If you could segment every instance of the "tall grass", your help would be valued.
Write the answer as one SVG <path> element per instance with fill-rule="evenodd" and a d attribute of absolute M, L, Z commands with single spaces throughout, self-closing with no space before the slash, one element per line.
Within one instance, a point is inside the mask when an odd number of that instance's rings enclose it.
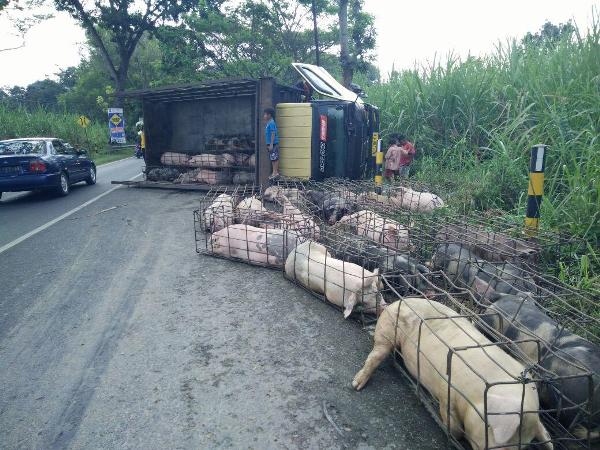
<path fill-rule="evenodd" d="M 442 179 L 462 187 L 460 198 L 468 198 L 467 207 L 475 209 L 500 208 L 516 215 L 524 215 L 528 177 L 529 148 L 534 144 L 543 143 L 550 146 L 547 156 L 545 194 L 542 210 L 542 226 L 573 234 L 588 241 L 591 252 L 583 257 L 580 269 L 590 277 L 589 267 L 598 261 L 600 233 L 600 30 L 597 11 L 594 23 L 585 35 L 577 32 L 550 46 L 524 46 L 515 42 L 498 46 L 494 53 L 484 58 L 469 58 L 463 61 L 450 57 L 443 63 L 437 63 L 425 68 L 392 74 L 390 81 L 367 88 L 370 101 L 381 108 L 383 133 L 402 132 L 415 141 L 420 155 L 416 163 L 417 177 L 433 183 Z"/>
<path fill-rule="evenodd" d="M 12 109 L 0 103 L 0 139 L 43 136 L 63 139 L 78 148 L 85 149 L 93 155 L 97 154 L 106 148 L 108 140 L 108 128 L 105 123 L 101 124 L 93 123 L 85 130 L 77 123 L 77 114 L 63 114 L 51 112 L 41 109 L 30 112 L 23 108 Z"/>

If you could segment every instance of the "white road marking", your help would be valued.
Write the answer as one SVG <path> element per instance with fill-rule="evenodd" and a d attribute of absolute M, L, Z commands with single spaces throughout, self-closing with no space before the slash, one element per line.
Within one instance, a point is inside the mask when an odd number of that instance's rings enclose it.
<path fill-rule="evenodd" d="M 0 254 L 8 250 L 22 242 L 68 217 L 93 203 L 123 186 L 119 185 L 112 188 L 95 197 L 48 222 L 40 226 L 16 239 L 1 247 L 0 248 Z M 144 174 L 140 173 L 128 180 L 131 181 Z"/>

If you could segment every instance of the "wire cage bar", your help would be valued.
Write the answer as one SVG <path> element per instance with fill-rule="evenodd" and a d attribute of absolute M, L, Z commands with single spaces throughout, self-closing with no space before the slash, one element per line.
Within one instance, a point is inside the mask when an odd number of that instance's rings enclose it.
<path fill-rule="evenodd" d="M 476 312 L 480 301 L 468 290 L 454 286 L 454 294 L 442 287 L 443 271 L 415 275 L 422 280 L 415 284 L 415 277 L 400 274 L 384 275 L 385 289 L 394 295 L 397 301 L 389 304 L 381 314 L 376 328 L 374 349 L 354 380 L 354 388 L 362 388 L 378 364 L 392 351 L 398 369 L 412 382 L 418 396 L 446 431 L 450 441 L 458 448 L 505 448 L 527 448 L 532 441 L 537 442 L 538 448 L 544 448 L 544 442 L 552 443 L 555 448 L 593 448 L 591 427 L 596 417 L 594 406 L 597 380 L 593 372 L 557 348 L 547 347 L 543 340 L 532 334 L 514 336 L 499 331 L 493 324 L 494 320 L 510 327 L 510 318 L 498 311 L 489 309 Z M 510 401 L 499 404 L 509 407 L 501 412 L 501 416 L 515 416 L 518 420 L 513 420 L 514 432 L 499 443 L 492 434 L 483 432 L 497 420 L 492 413 L 499 407 L 497 395 Z M 531 433 L 540 427 L 530 423 L 535 415 L 548 433 Z M 408 286 L 403 295 L 396 285 Z M 464 420 L 466 410 L 471 420 Z M 402 278 L 400 283 L 389 278 Z M 524 349 L 537 349 L 533 353 Z"/>
<path fill-rule="evenodd" d="M 215 189 L 202 199 L 194 214 L 197 252 L 263 266 L 283 268 L 285 277 L 366 326 L 377 321 L 374 349 L 355 381 L 355 388 L 364 385 L 383 354 L 392 353 L 428 409 L 444 427 L 451 443 L 461 448 L 527 448 L 532 442 L 535 448 L 592 448 L 600 434 L 600 320 L 597 316 L 598 295 L 573 288 L 546 272 L 566 246 L 578 246 L 577 241 L 549 232 L 530 239 L 503 217 L 454 215 L 442 207 L 429 211 L 412 211 L 388 201 L 404 191 L 394 187 L 377 197 L 370 183 L 330 180 L 319 182 L 282 179 L 265 189 L 257 185 Z"/>
<path fill-rule="evenodd" d="M 194 213 L 196 252 L 267 267 L 282 268 L 287 256 L 294 247 L 310 238 L 319 238 L 320 227 L 309 216 L 287 212 L 277 203 L 263 199 L 261 186 L 246 186 L 227 188 L 220 188 L 209 192 L 200 202 L 200 206 Z"/>
<path fill-rule="evenodd" d="M 255 154 L 255 141 L 251 136 L 243 135 L 234 135 L 230 136 L 219 136 L 208 138 L 200 151 L 190 153 L 186 152 L 167 151 L 160 156 L 160 164 L 146 165 L 144 172 L 148 181 L 163 182 L 178 184 L 203 184 L 214 185 L 253 184 L 255 179 L 256 159 Z"/>

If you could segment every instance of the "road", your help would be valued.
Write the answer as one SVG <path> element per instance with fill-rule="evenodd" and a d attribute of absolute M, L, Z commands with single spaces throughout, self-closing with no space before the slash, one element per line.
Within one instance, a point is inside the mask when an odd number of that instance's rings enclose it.
<path fill-rule="evenodd" d="M 105 192 L 113 188 L 111 180 L 126 180 L 140 174 L 143 166 L 143 161 L 136 158 L 129 158 L 100 166 L 97 169 L 97 184 L 88 187 L 85 183 L 79 183 L 71 187 L 71 193 L 66 198 L 58 197 L 50 192 L 32 192 L 4 193 L 0 201 L 0 248 L 22 235 L 42 225 Z"/>
<path fill-rule="evenodd" d="M 279 272 L 195 254 L 192 212 L 198 205 L 199 194 L 119 188 L 0 254 L 0 443 L 2 448 L 183 449 L 216 448 L 392 448 L 418 450 L 447 448 L 442 432 L 424 410 L 411 389 L 387 363 L 377 371 L 369 385 L 358 394 L 349 385 L 371 348 L 370 337 L 359 325 L 285 280 Z M 65 199 L 18 198 L 0 202 L 2 242 L 14 241 L 18 229 L 25 233 L 91 199 L 84 186 Z M 110 169 L 121 178 L 131 177 L 140 169 L 136 161 L 127 161 Z M 95 195 L 108 187 L 102 180 Z M 99 179 L 107 180 L 108 166 Z M 10 237 L 3 236 L 8 222 Z M 334 425 L 325 417 L 323 404 Z M 35 211 L 44 216 L 36 220 Z"/>

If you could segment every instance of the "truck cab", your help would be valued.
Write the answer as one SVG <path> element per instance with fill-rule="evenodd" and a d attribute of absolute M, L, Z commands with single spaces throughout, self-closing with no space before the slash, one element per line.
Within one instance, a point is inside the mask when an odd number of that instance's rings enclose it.
<path fill-rule="evenodd" d="M 345 88 L 339 83 L 323 68 L 307 64 L 293 63 L 294 67 L 302 77 L 315 91 L 326 98 L 305 103 L 278 103 L 276 109 L 276 117 L 280 138 L 280 173 L 285 176 L 306 179 L 320 180 L 331 177 L 355 179 L 361 179 L 372 175 L 375 167 L 374 153 L 377 147 L 379 132 L 379 111 L 375 106 L 367 104 L 355 93 Z"/>

